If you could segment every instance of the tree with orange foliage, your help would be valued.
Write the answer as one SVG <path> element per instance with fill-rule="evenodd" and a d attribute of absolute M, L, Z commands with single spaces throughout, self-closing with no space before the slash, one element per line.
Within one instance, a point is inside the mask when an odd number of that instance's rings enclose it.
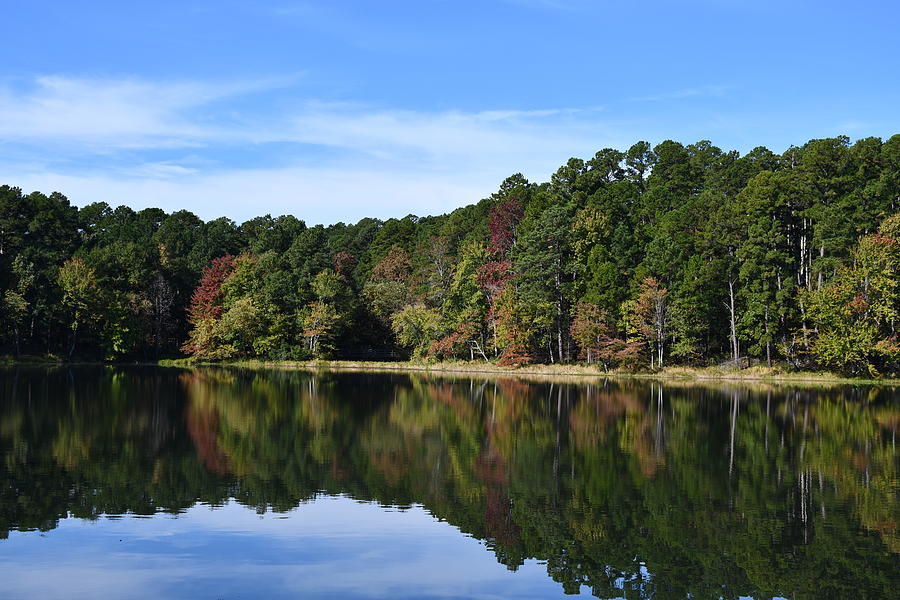
<path fill-rule="evenodd" d="M 408 252 L 399 246 L 394 246 L 373 268 L 371 274 L 362 291 L 362 296 L 372 313 L 386 331 L 390 331 L 392 315 L 402 309 L 410 301 L 410 279 L 413 271 L 412 262 Z"/>
<path fill-rule="evenodd" d="M 601 307 L 585 302 L 579 302 L 575 308 L 569 334 L 579 347 L 579 357 L 589 363 L 599 361 L 603 364 L 605 371 L 609 370 L 613 363 L 618 365 L 635 366 L 638 361 L 641 351 L 646 344 L 639 341 L 627 341 L 614 337 L 609 322 L 608 313 Z"/>
<path fill-rule="evenodd" d="M 668 335 L 669 317 L 668 290 L 660 285 L 654 277 L 647 277 L 641 283 L 637 297 L 624 303 L 622 309 L 626 322 L 626 329 L 629 335 L 639 341 L 645 342 L 653 348 L 650 357 L 650 368 L 662 367 L 664 359 L 665 345 Z"/>
<path fill-rule="evenodd" d="M 491 310 L 496 326 L 495 343 L 501 351 L 498 364 L 502 366 L 520 366 L 532 362 L 533 358 L 530 352 L 530 342 L 534 328 L 531 322 L 530 315 L 523 310 L 516 297 L 512 286 L 506 286 L 497 296 Z"/>
<path fill-rule="evenodd" d="M 586 302 L 579 302 L 576 306 L 570 328 L 570 335 L 579 347 L 579 358 L 591 363 L 598 358 L 599 353 L 603 347 L 605 340 L 610 339 L 610 328 L 608 324 L 608 314 L 603 308 Z"/>

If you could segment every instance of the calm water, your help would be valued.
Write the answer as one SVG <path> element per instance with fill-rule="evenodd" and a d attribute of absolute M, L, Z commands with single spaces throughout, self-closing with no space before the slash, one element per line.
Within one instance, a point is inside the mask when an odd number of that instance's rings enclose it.
<path fill-rule="evenodd" d="M 900 458 L 895 441 L 900 422 L 900 392 L 870 388 L 805 389 L 608 382 L 591 385 L 531 384 L 516 380 L 447 379 L 402 375 L 84 367 L 52 370 L 0 369 L 0 598 L 255 598 L 551 598 L 574 594 L 604 598 L 791 598 L 900 598 Z"/>

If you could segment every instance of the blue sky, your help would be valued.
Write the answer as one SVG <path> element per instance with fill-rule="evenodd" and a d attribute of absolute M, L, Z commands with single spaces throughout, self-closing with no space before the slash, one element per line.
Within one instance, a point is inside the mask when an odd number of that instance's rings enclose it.
<path fill-rule="evenodd" d="M 94 201 L 171 210 L 186 208 L 207 219 L 224 215 L 239 221 L 262 214 L 294 214 L 310 223 L 441 213 L 487 196 L 515 171 L 542 182 L 572 155 L 587 158 L 602 147 L 626 148 L 637 140 L 693 142 L 702 139 L 743 152 L 762 144 L 777 152 L 812 138 L 839 135 L 888 137 L 900 131 L 900 78 L 898 74 L 900 9 L 892 2 L 701 0 L 625 2 L 618 0 L 516 0 L 381 2 L 208 1 L 52 2 L 12 1 L 4 6 L 4 42 L 0 55 L 0 181 L 30 190 L 62 191 L 78 206 Z"/>

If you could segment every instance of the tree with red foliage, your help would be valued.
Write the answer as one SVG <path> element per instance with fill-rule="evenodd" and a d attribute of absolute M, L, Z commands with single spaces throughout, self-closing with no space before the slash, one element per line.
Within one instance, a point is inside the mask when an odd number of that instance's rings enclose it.
<path fill-rule="evenodd" d="M 487 320 L 494 333 L 496 347 L 498 339 L 497 330 L 499 313 L 496 308 L 497 299 L 515 276 L 511 262 L 507 257 L 508 252 L 516 244 L 516 229 L 524 214 L 522 203 L 514 196 L 497 203 L 490 211 L 488 226 L 490 234 L 490 244 L 487 250 L 494 259 L 483 264 L 477 268 L 477 282 L 487 297 L 489 305 Z M 495 347 L 495 352 L 499 349 Z"/>
<path fill-rule="evenodd" d="M 576 306 L 570 329 L 570 335 L 579 347 L 579 357 L 590 363 L 600 361 L 607 372 L 613 364 L 634 368 L 637 367 L 641 353 L 647 343 L 640 341 L 627 341 L 614 337 L 607 311 L 596 305 L 585 302 L 579 302 Z"/>
<path fill-rule="evenodd" d="M 349 277 L 350 273 L 356 264 L 356 260 L 352 253 L 345 250 L 341 250 L 332 255 L 332 260 L 333 270 L 339 275 L 345 278 Z"/>
<path fill-rule="evenodd" d="M 433 341 L 428 350 L 428 356 L 439 359 L 446 358 L 453 358 L 468 353 L 469 359 L 474 360 L 476 355 L 488 361 L 479 333 L 480 325 L 478 321 L 463 318 L 456 326 L 453 332 L 438 340 Z"/>
<path fill-rule="evenodd" d="M 477 280 L 479 285 L 485 292 L 488 298 L 492 300 L 506 285 L 514 276 L 511 263 L 508 259 L 502 259 L 485 263 L 477 268 Z"/>
<path fill-rule="evenodd" d="M 515 243 L 517 226 L 524 216 L 524 210 L 521 202 L 513 196 L 494 206 L 490 211 L 488 227 L 491 241 L 488 249 L 490 253 L 499 256 L 504 256 Z"/>
<path fill-rule="evenodd" d="M 195 357 L 207 357 L 213 349 L 214 341 L 212 336 L 215 323 L 221 316 L 224 310 L 222 306 L 222 285 L 235 269 L 235 257 L 229 254 L 213 260 L 209 266 L 203 269 L 200 282 L 192 294 L 191 301 L 188 311 L 188 319 L 192 327 L 188 339 L 183 345 L 181 349 Z"/>

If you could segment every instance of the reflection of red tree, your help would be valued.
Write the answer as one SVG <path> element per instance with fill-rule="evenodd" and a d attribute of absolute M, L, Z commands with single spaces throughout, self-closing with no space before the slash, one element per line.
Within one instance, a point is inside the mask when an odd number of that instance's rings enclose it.
<path fill-rule="evenodd" d="M 409 457 L 415 454 L 414 450 L 407 447 L 400 449 L 380 449 L 370 452 L 369 460 L 376 471 L 382 475 L 387 483 L 393 485 L 400 483 L 409 470 Z"/>
<path fill-rule="evenodd" d="M 464 402 L 466 398 L 461 395 L 454 384 L 446 381 L 441 381 L 428 385 L 428 396 L 432 399 L 447 405 L 455 409 L 464 406 Z"/>
<path fill-rule="evenodd" d="M 185 421 L 186 427 L 196 449 L 198 457 L 202 460 L 207 469 L 218 474 L 225 474 L 229 472 L 227 456 L 217 446 L 218 416 L 214 409 L 208 409 L 195 402 L 189 402 L 185 409 Z"/>
<path fill-rule="evenodd" d="M 580 400 L 569 414 L 569 425 L 576 449 L 585 450 L 596 446 L 597 441 L 605 438 L 608 430 L 617 424 L 630 421 L 631 425 L 622 433 L 631 453 L 637 461 L 642 475 L 646 477 L 653 477 L 665 462 L 660 444 L 661 440 L 657 413 L 649 410 L 637 393 L 626 390 L 596 390 L 589 385 L 581 393 Z"/>
<path fill-rule="evenodd" d="M 330 474 L 334 481 L 342 482 L 348 479 L 348 473 L 346 468 L 342 464 L 341 457 L 336 453 L 331 462 Z"/>
<path fill-rule="evenodd" d="M 518 545 L 520 529 L 512 520 L 512 505 L 508 493 L 508 485 L 509 477 L 507 465 L 493 443 L 493 427 L 489 420 L 486 423 L 486 443 L 481 453 L 476 460 L 476 474 L 485 486 L 485 524 L 487 536 L 494 539 L 500 544 L 506 546 Z"/>
<path fill-rule="evenodd" d="M 530 395 L 534 390 L 534 386 L 526 381 L 520 379 L 510 378 L 499 378 L 497 381 L 499 395 L 513 403 L 520 403 L 527 402 Z"/>
<path fill-rule="evenodd" d="M 604 439 L 608 429 L 623 418 L 626 413 L 643 414 L 645 410 L 636 393 L 616 390 L 595 389 L 594 386 L 587 386 L 580 391 L 579 401 L 569 413 L 569 424 L 577 448 L 583 449 L 595 446 L 598 439 Z"/>
<path fill-rule="evenodd" d="M 473 403 L 472 391 L 467 385 L 446 381 L 441 381 L 428 384 L 427 397 L 448 406 L 461 423 L 471 424 L 477 422 L 478 418 Z"/>
<path fill-rule="evenodd" d="M 892 439 L 895 439 L 897 433 L 900 428 L 900 411 L 894 412 L 884 411 L 876 416 L 876 421 L 888 432 L 892 433 Z"/>

